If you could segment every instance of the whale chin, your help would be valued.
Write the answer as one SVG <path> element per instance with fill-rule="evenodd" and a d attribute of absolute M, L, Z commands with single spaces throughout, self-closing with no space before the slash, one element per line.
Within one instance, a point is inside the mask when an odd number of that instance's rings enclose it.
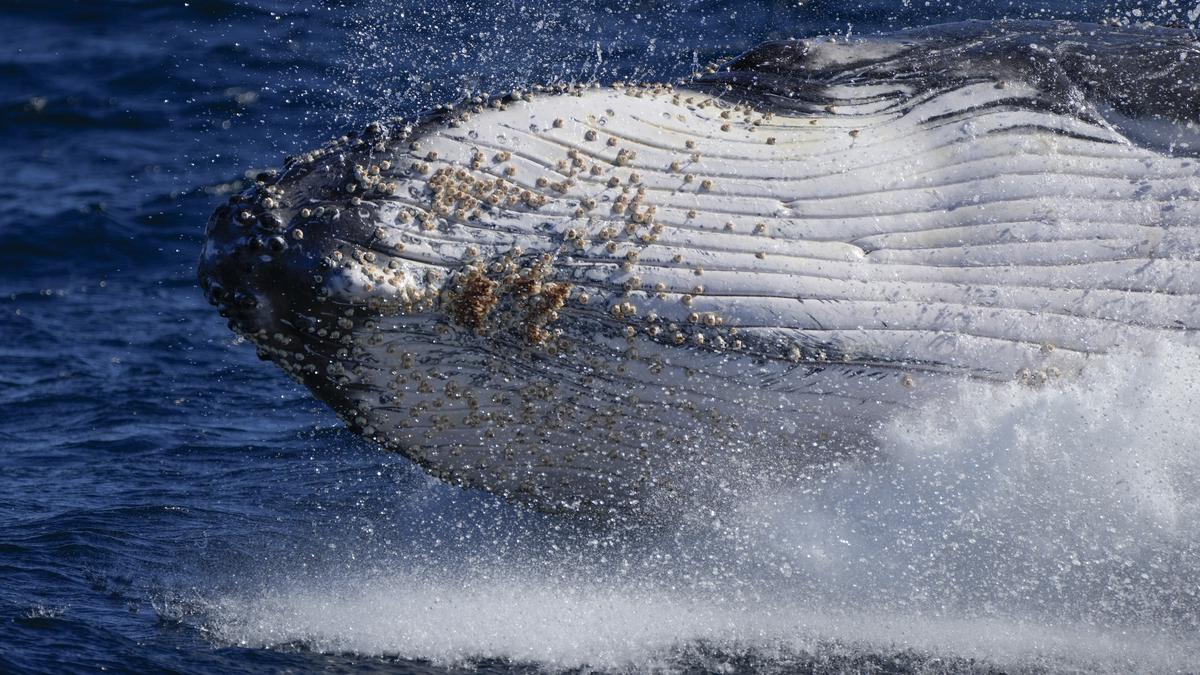
<path fill-rule="evenodd" d="M 1200 121 L 1193 76 L 1176 67 L 1198 48 L 1188 34 L 1055 24 L 966 24 L 844 44 L 822 40 L 766 44 L 721 69 L 680 84 L 540 87 L 499 98 L 476 97 L 412 122 L 381 121 L 290 160 L 215 211 L 200 262 L 201 286 L 235 331 L 334 409 L 356 433 L 411 458 L 436 476 L 546 510 L 606 515 L 702 503 L 766 481 L 787 481 L 812 466 L 874 451 L 876 434 L 898 411 L 943 397 L 963 380 L 1051 384 L 1080 370 L 1095 354 L 1144 346 L 1164 338 L 1194 343 L 1200 323 L 1200 174 L 1190 142 Z M 1122 81 L 1145 97 L 1134 100 L 1119 90 Z"/>

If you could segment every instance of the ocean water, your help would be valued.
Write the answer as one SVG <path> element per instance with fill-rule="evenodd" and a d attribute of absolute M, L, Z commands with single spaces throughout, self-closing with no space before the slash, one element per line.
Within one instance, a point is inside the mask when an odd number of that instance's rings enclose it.
<path fill-rule="evenodd" d="M 952 20 L 1007 17 L 1136 20 L 1195 26 L 1200 6 L 1192 2 L 956 2 L 913 0 L 726 2 L 711 0 L 540 1 L 10 0 L 0 4 L 0 54 L 0 210 L 0 672 L 532 672 L 538 671 L 827 672 L 1198 672 L 1200 656 L 1200 355 L 1166 343 L 1151 354 L 1113 355 L 1061 389 L 963 388 L 953 410 L 914 410 L 889 428 L 881 461 L 842 466 L 782 491 L 682 516 L 680 522 L 601 528 L 517 509 L 488 496 L 452 488 L 345 432 L 331 413 L 235 339 L 201 296 L 193 271 L 207 215 L 250 174 L 380 115 L 411 115 L 466 92 L 548 81 L 672 78 L 771 38 L 829 33 L 860 34 Z"/>

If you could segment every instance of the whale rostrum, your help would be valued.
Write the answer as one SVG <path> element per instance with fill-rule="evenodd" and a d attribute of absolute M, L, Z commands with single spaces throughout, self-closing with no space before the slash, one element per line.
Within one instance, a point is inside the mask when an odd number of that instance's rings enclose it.
<path fill-rule="evenodd" d="M 1200 317 L 1200 47 L 1191 32 L 1043 22 L 970 23 L 851 40 L 815 39 L 769 43 L 709 72 L 675 84 L 560 85 L 462 101 L 414 121 L 383 120 L 289 160 L 215 211 L 199 265 L 202 287 L 236 332 L 335 410 L 356 433 L 411 458 L 436 476 L 546 510 L 612 514 L 728 490 L 742 478 L 769 477 L 872 449 L 876 430 L 898 412 L 941 395 L 963 379 L 1053 386 L 1100 353 L 1144 347 L 1164 338 L 1196 343 Z"/>

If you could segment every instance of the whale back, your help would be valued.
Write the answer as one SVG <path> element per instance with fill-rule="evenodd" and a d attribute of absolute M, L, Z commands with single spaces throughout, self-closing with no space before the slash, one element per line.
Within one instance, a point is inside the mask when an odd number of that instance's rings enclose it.
<path fill-rule="evenodd" d="M 974 21 L 913 29 L 887 35 L 844 38 L 829 37 L 768 42 L 745 53 L 721 69 L 694 79 L 694 84 L 728 92 L 724 95 L 755 100 L 767 106 L 804 112 L 847 101 L 837 90 L 839 86 L 903 84 L 903 92 L 893 90 L 894 104 L 901 106 L 952 91 L 974 82 L 1004 83 L 1023 82 L 1037 93 L 1021 101 L 999 99 L 988 105 L 1013 105 L 1050 110 L 1099 123 L 1111 122 L 1139 140 L 1176 154 L 1200 155 L 1197 126 L 1200 122 L 1200 42 L 1193 31 L 1157 28 L 1128 29 L 1066 22 L 1004 20 L 992 22 Z M 1142 137 L 1136 126 L 1150 126 L 1159 132 Z"/>

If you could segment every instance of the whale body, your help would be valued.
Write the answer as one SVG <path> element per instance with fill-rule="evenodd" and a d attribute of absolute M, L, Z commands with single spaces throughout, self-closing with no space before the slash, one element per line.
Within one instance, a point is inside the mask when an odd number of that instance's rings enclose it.
<path fill-rule="evenodd" d="M 542 510 L 608 514 L 715 496 L 746 478 L 780 479 L 810 464 L 871 451 L 879 428 L 900 411 L 937 399 L 965 379 L 1053 386 L 1099 355 L 1171 339 L 1196 344 L 1200 307 L 1200 48 L 1192 32 L 1049 22 L 971 22 L 867 38 L 794 40 L 765 44 L 718 68 L 674 84 L 561 85 L 465 100 L 417 119 L 381 121 L 286 161 L 281 171 L 266 173 L 212 215 L 199 267 L 202 288 L 235 330 L 337 412 L 354 431 L 455 484 L 483 489 Z"/>

